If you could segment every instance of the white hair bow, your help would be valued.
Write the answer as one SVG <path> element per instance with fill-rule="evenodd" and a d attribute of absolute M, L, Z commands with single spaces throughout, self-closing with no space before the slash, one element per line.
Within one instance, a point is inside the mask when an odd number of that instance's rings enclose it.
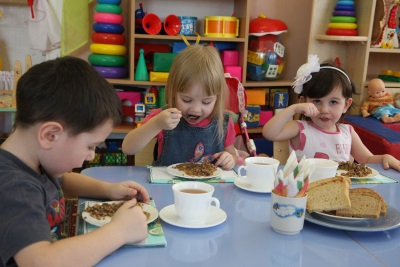
<path fill-rule="evenodd" d="M 292 86 L 297 94 L 300 94 L 303 90 L 303 85 L 307 82 L 312 78 L 311 73 L 316 72 L 318 72 L 320 69 L 319 59 L 317 55 L 312 54 L 308 56 L 308 62 L 302 65 L 298 70 L 296 75 L 295 80 L 292 84 Z"/>

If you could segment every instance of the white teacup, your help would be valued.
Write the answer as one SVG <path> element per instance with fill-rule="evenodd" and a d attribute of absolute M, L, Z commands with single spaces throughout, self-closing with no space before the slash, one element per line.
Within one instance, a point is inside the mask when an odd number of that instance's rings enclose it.
<path fill-rule="evenodd" d="M 313 182 L 322 179 L 326 178 L 335 177 L 336 176 L 336 172 L 339 165 L 339 163 L 335 161 L 326 159 L 316 158 L 311 158 L 306 160 L 311 163 L 311 171 L 309 176 L 310 182 Z"/>
<path fill-rule="evenodd" d="M 267 190 L 273 190 L 274 181 L 278 168 L 280 162 L 274 158 L 262 157 L 249 157 L 245 159 L 245 166 L 240 166 L 238 169 L 238 174 L 241 179 L 248 181 L 251 186 L 255 188 L 261 188 Z M 242 170 L 246 170 L 246 175 L 241 174 Z"/>
<path fill-rule="evenodd" d="M 216 208 L 214 212 L 218 211 L 220 204 L 219 200 L 212 196 L 214 192 L 214 187 L 211 185 L 206 183 L 194 181 L 190 181 L 188 182 L 180 182 L 172 186 L 174 197 L 175 211 L 176 209 L 177 214 L 183 221 L 190 222 L 200 222 L 205 221 L 210 214 L 210 207 L 213 202 Z"/>

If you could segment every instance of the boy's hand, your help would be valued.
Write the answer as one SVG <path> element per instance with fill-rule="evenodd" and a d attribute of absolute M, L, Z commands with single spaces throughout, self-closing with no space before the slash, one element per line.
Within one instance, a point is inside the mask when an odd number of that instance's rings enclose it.
<path fill-rule="evenodd" d="M 171 130 L 175 128 L 178 124 L 179 123 L 182 116 L 181 111 L 175 108 L 170 108 L 164 110 L 156 116 L 157 122 L 160 127 L 164 130 Z"/>
<path fill-rule="evenodd" d="M 213 156 L 214 159 L 217 159 L 217 161 L 215 164 L 216 166 L 220 166 L 225 170 L 231 170 L 234 168 L 235 164 L 235 162 L 233 156 L 229 152 L 225 151 L 217 153 L 216 152 Z"/>
<path fill-rule="evenodd" d="M 109 224 L 115 227 L 124 239 L 125 243 L 130 243 L 137 242 L 143 240 L 147 237 L 147 219 L 142 209 L 137 203 L 136 199 L 132 199 L 127 201 L 117 210 L 113 216 L 112 220 Z"/>
<path fill-rule="evenodd" d="M 109 198 L 113 200 L 129 200 L 133 198 L 145 203 L 149 203 L 150 199 L 149 195 L 147 191 L 144 186 L 133 181 L 125 181 L 119 183 L 111 184 Z"/>

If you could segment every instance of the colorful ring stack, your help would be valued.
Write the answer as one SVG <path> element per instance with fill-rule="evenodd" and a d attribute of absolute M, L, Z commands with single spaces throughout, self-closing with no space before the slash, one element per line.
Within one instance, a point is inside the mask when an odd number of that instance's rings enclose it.
<path fill-rule="evenodd" d="M 93 42 L 90 46 L 91 53 L 88 57 L 88 60 L 104 78 L 127 78 L 128 70 L 126 66 L 127 60 L 125 56 L 127 52 L 127 49 L 125 45 L 126 39 L 122 33 L 124 32 L 124 28 L 121 24 L 123 23 L 122 10 L 120 6 L 122 0 L 97 0 L 97 4 L 95 8 L 94 21 L 93 28 L 94 32 L 90 38 Z"/>
<path fill-rule="evenodd" d="M 328 25 L 328 29 L 326 32 L 327 35 L 348 36 L 358 36 L 357 25 L 357 21 L 356 17 L 354 1 L 352 0 L 338 0 L 334 9 L 332 16 Z"/>

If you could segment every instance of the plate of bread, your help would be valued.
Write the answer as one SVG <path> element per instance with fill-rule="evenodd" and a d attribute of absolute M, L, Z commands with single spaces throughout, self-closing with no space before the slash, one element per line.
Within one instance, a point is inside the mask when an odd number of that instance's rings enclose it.
<path fill-rule="evenodd" d="M 347 176 L 351 178 L 358 178 L 356 179 L 365 178 L 371 178 L 375 177 L 379 175 L 379 172 L 376 170 L 363 164 L 359 164 L 355 162 L 351 163 L 347 162 L 339 162 L 339 165 L 336 174 L 339 176 Z"/>
<path fill-rule="evenodd" d="M 350 178 L 346 176 L 337 176 L 335 177 L 323 179 L 310 183 L 307 192 L 307 210 L 305 220 L 320 225 L 336 229 L 356 231 L 380 231 L 392 229 L 400 226 L 400 212 L 386 203 L 385 199 L 377 192 L 373 189 L 364 187 L 350 188 L 351 182 Z"/>

